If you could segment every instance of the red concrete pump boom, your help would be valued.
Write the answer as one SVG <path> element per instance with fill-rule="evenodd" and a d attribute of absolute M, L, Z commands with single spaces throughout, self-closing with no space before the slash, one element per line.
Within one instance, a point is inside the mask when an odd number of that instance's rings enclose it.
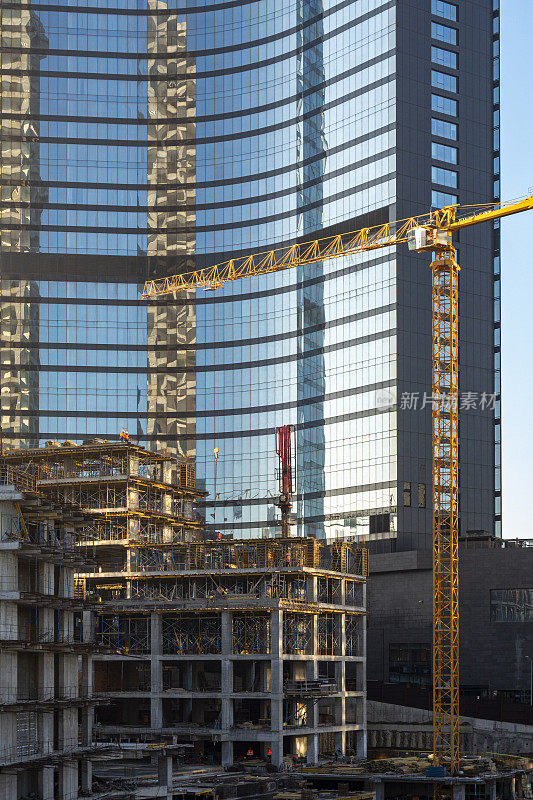
<path fill-rule="evenodd" d="M 279 482 L 280 494 L 278 503 L 282 516 L 282 534 L 283 538 L 290 537 L 290 532 L 292 499 L 295 489 L 295 478 L 293 466 L 293 448 L 294 426 L 290 425 L 286 425 L 276 429 L 276 450 L 279 460 Z"/>

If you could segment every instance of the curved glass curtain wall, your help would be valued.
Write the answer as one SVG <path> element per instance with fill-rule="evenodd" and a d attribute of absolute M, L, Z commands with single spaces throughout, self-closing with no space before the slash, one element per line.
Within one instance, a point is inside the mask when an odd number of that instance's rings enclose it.
<path fill-rule="evenodd" d="M 3 101 L 2 139 L 10 141 L 10 179 L 2 188 L 2 318 L 10 369 L 1 375 L 13 401 L 1 411 L 5 442 L 30 444 L 64 438 L 115 437 L 123 426 L 141 440 L 172 447 L 197 458 L 197 475 L 212 496 L 214 488 L 213 448 L 218 446 L 217 502 L 206 506 L 206 521 L 239 536 L 274 534 L 277 485 L 274 429 L 281 424 L 296 424 L 298 448 L 298 532 L 324 536 L 362 534 L 382 535 L 394 524 L 396 501 L 396 418 L 386 404 L 396 382 L 395 253 L 390 251 L 323 262 L 311 268 L 226 285 L 217 293 L 202 292 L 176 305 L 147 305 L 139 300 L 138 289 L 147 274 L 215 262 L 227 256 L 321 232 L 388 220 L 395 201 L 395 3 L 388 0 L 261 0 L 249 3 L 167 0 L 71 0 L 59 6 L 34 1 L 1 9 L 2 36 L 13 48 L 1 63 L 11 76 Z"/>

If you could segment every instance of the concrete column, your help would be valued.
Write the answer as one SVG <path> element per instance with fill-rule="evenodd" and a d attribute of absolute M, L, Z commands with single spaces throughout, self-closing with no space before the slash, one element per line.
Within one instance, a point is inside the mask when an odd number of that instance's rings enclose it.
<path fill-rule="evenodd" d="M 58 745 L 60 750 L 71 750 L 78 746 L 78 710 L 74 707 L 61 708 L 58 712 Z"/>
<path fill-rule="evenodd" d="M 167 794 L 166 796 L 168 800 L 172 800 L 173 772 L 173 761 L 172 756 L 165 754 L 159 756 L 158 761 L 158 783 L 159 787 L 167 788 Z"/>
<path fill-rule="evenodd" d="M 231 611 L 223 610 L 221 614 L 221 710 L 222 718 L 221 723 L 223 731 L 228 731 L 232 729 L 233 725 L 233 700 L 232 696 L 233 690 L 233 663 L 231 657 L 233 650 L 233 616 Z"/>
<path fill-rule="evenodd" d="M 44 800 L 54 800 L 54 767 L 46 766 L 38 769 L 37 782 L 38 795 Z M 6 795 L 8 798 L 10 795 Z"/>
<path fill-rule="evenodd" d="M 17 783 L 17 772 L 7 772 L 3 771 L 0 774 L 0 797 L 5 798 L 18 798 Z M 53 800 L 53 794 L 46 797 L 43 794 L 43 800 Z"/>
<path fill-rule="evenodd" d="M 376 781 L 372 787 L 376 794 L 375 800 L 385 800 L 385 784 L 381 781 Z"/>
<path fill-rule="evenodd" d="M 95 626 L 96 619 L 94 613 L 89 610 L 84 610 L 82 613 L 82 630 L 83 642 L 91 642 L 94 640 Z"/>
<path fill-rule="evenodd" d="M 465 784 L 453 784 L 452 790 L 452 794 L 453 800 L 465 800 Z"/>
<path fill-rule="evenodd" d="M 59 612 L 59 633 L 61 641 L 68 641 L 72 639 L 74 632 L 74 617 L 73 612 L 64 610 Z"/>
<path fill-rule="evenodd" d="M 184 667 L 185 678 L 184 683 L 184 689 L 187 691 L 193 691 L 193 666 L 194 666 L 192 661 L 187 661 L 189 662 L 185 662 Z"/>
<path fill-rule="evenodd" d="M 162 666 L 161 653 L 162 655 L 162 618 L 160 614 L 156 613 L 152 613 L 150 622 L 151 640 L 151 657 L 150 661 L 151 671 L 151 728 L 156 729 L 162 728 L 163 724 L 163 711 L 161 694 L 163 689 Z"/>
<path fill-rule="evenodd" d="M 345 692 L 345 660 L 336 660 L 335 663 L 335 680 L 337 684 L 337 690 L 340 692 Z"/>
<path fill-rule="evenodd" d="M 4 702 L 12 702 L 17 700 L 18 687 L 17 676 L 17 652 L 0 652 L 0 699 Z"/>
<path fill-rule="evenodd" d="M 60 697 L 71 698 L 78 695 L 78 658 L 76 654 L 67 653 L 59 654 L 58 667 L 58 691 Z"/>
<path fill-rule="evenodd" d="M 37 571 L 37 590 L 40 594 L 49 595 L 54 595 L 54 563 L 42 562 L 38 564 Z M 60 587 L 60 593 L 61 591 L 61 585 Z"/>
<path fill-rule="evenodd" d="M 53 641 L 55 637 L 54 624 L 54 616 L 53 609 L 46 607 L 42 607 L 38 609 L 38 632 L 33 630 L 33 634 L 37 637 L 37 632 L 40 639 L 44 641 Z M 60 628 L 60 633 L 62 632 Z"/>
<path fill-rule="evenodd" d="M 54 682 L 54 654 L 52 653 L 42 652 L 38 657 L 38 689 L 39 697 L 48 698 L 55 695 Z"/>
<path fill-rule="evenodd" d="M 319 663 L 316 657 L 319 655 L 318 632 L 318 624 L 319 614 L 312 614 L 312 653 L 308 658 L 306 665 L 306 677 L 308 681 L 317 680 L 319 675 Z M 319 716 L 319 703 L 312 698 L 307 704 L 306 712 L 307 716 L 307 726 L 315 730 L 318 728 Z M 318 734 L 307 736 L 307 760 L 310 764 L 318 762 Z"/>
<path fill-rule="evenodd" d="M 92 793 L 92 763 L 89 759 L 84 759 L 80 762 L 81 778 L 81 787 L 82 791 L 88 794 Z"/>
<path fill-rule="evenodd" d="M 76 761 L 64 761 L 59 767 L 59 789 L 58 800 L 71 800 L 77 796 L 78 786 L 78 767 Z"/>
<path fill-rule="evenodd" d="M 345 730 L 340 730 L 335 732 L 335 751 L 339 756 L 344 757 L 346 753 L 346 734 Z"/>
<path fill-rule="evenodd" d="M 60 570 L 60 587 L 59 585 L 60 595 L 63 597 L 73 598 L 74 594 L 74 569 L 69 567 L 62 566 Z"/>
<path fill-rule="evenodd" d="M 311 734 L 307 736 L 307 764 L 317 764 L 319 759 L 319 738 L 318 734 Z"/>
<path fill-rule="evenodd" d="M 53 750 L 54 740 L 54 713 L 46 711 L 39 714 L 37 721 L 38 751 L 46 754 Z"/>
<path fill-rule="evenodd" d="M 338 643 L 338 652 L 335 654 L 344 658 L 346 654 L 346 617 L 345 613 L 335 613 L 334 617 L 335 621 L 335 630 Z"/>
<path fill-rule="evenodd" d="M 8 758 L 12 757 L 17 752 L 17 717 L 16 713 L 5 712 L 0 714 L 0 754 Z"/>
<path fill-rule="evenodd" d="M 222 765 L 223 767 L 233 765 L 233 741 L 222 741 L 221 746 L 221 753 Z"/>
<path fill-rule="evenodd" d="M 340 604 L 341 606 L 345 606 L 346 598 L 346 580 L 347 579 L 343 578 L 340 581 Z"/>
<path fill-rule="evenodd" d="M 90 654 L 83 654 L 81 658 L 81 688 L 82 696 L 87 697 L 91 697 L 94 691 L 94 683 L 93 656 Z"/>
<path fill-rule="evenodd" d="M 367 759 L 367 733 L 366 724 L 367 726 L 366 713 L 362 723 L 366 728 L 356 733 L 356 755 L 358 759 Z"/>
<path fill-rule="evenodd" d="M 283 737 L 279 736 L 275 737 L 273 736 L 271 740 L 271 763 L 277 767 L 279 767 L 283 762 Z"/>
<path fill-rule="evenodd" d="M 317 680 L 319 672 L 319 665 L 316 658 L 319 654 L 318 639 L 318 614 L 312 614 L 312 631 L 311 635 L 312 641 L 312 648 L 311 653 L 306 663 L 306 677 L 308 681 Z"/>
<path fill-rule="evenodd" d="M 308 575 L 306 581 L 306 589 L 307 601 L 310 603 L 317 603 L 318 597 L 318 580 L 317 576 Z"/>

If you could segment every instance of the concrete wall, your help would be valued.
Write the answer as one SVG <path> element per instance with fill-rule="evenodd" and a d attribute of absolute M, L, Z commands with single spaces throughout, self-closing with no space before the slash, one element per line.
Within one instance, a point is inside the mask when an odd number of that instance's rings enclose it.
<path fill-rule="evenodd" d="M 432 750 L 432 715 L 430 711 L 367 700 L 369 748 L 405 749 Z M 460 747 L 462 752 L 472 754 L 500 753 L 517 754 L 530 753 L 533 749 L 533 726 L 512 724 L 460 716 Z"/>
<path fill-rule="evenodd" d="M 525 656 L 533 656 L 533 622 L 490 622 L 490 589 L 533 588 L 533 548 L 505 548 L 460 549 L 460 681 L 462 686 L 485 687 L 495 690 L 530 690 L 530 663 Z M 400 643 L 431 644 L 432 583 L 431 554 L 428 550 L 382 555 L 371 555 L 368 585 L 368 680 L 389 680 L 388 665 L 390 645 Z"/>

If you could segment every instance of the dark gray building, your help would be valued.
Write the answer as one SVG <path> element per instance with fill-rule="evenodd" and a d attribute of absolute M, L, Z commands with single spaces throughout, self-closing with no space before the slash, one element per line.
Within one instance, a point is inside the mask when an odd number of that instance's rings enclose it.
<path fill-rule="evenodd" d="M 533 649 L 533 540 L 503 540 L 479 537 L 460 544 L 460 685 L 463 692 L 491 695 L 495 692 L 506 699 L 530 702 Z M 368 680 L 417 686 L 431 686 L 432 603 L 431 551 L 406 552 L 371 556 L 368 586 L 368 606 L 371 611 L 368 620 Z"/>
<path fill-rule="evenodd" d="M 297 425 L 297 532 L 321 537 L 350 536 L 398 551 L 429 548 L 431 529 L 431 306 L 429 258 L 401 247 L 325 261 L 308 268 L 226 285 L 222 290 L 148 304 L 139 298 L 144 279 L 202 266 L 306 237 L 351 230 L 427 212 L 432 205 L 487 203 L 498 198 L 499 0 L 245 0 L 190 4 L 189 0 L 101 0 L 84 5 L 77 0 L 13 0 L 0 8 L 2 46 L 0 273 L 2 426 L 4 446 L 34 446 L 49 440 L 115 439 L 123 426 L 147 447 L 162 446 L 196 459 L 200 486 L 210 493 L 205 511 L 209 523 L 243 537 L 274 533 L 277 486 L 274 429 L 283 423 Z M 461 234 L 461 394 L 470 398 L 461 410 L 461 529 L 499 533 L 499 404 L 488 401 L 498 390 L 499 231 L 486 225 Z M 215 448 L 219 448 L 215 500 Z"/>

